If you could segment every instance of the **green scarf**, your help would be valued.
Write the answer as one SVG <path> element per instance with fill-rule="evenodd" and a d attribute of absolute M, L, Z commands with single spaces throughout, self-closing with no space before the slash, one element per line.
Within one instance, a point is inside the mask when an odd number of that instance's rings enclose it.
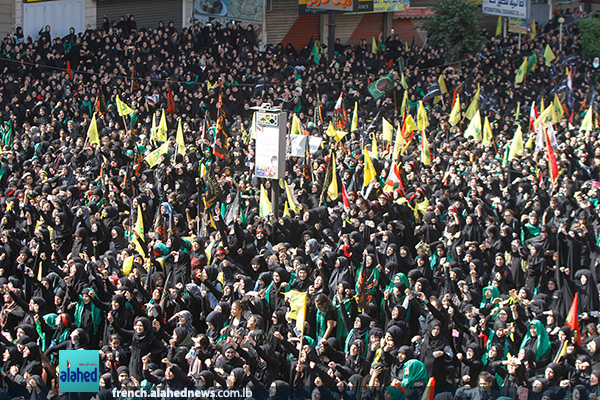
<path fill-rule="evenodd" d="M 482 291 L 483 297 L 479 308 L 483 308 L 488 304 L 492 304 L 494 300 L 495 299 L 500 297 L 500 293 L 498 288 L 495 286 L 491 285 L 483 288 Z M 486 297 L 486 291 L 489 290 L 493 293 L 489 301 Z"/>
<path fill-rule="evenodd" d="M 534 319 L 529 323 L 527 333 L 524 338 L 521 345 L 520 350 L 524 348 L 528 345 L 530 340 L 536 340 L 535 361 L 538 361 L 546 355 L 550 349 L 551 346 L 547 331 L 545 329 L 541 321 Z M 533 338 L 530 333 L 529 328 L 534 325 L 537 333 L 537 337 Z"/>
<path fill-rule="evenodd" d="M 325 313 L 324 313 L 319 309 L 317 309 L 316 316 L 316 322 L 317 326 L 316 327 L 317 337 L 323 337 L 327 330 L 327 326 L 325 318 Z"/>
<path fill-rule="evenodd" d="M 333 303 L 336 308 L 337 314 L 336 338 L 340 343 L 345 340 L 346 337 L 348 337 L 348 331 L 345 326 L 343 320 L 342 313 L 341 315 L 343 309 L 348 315 L 352 315 L 352 307 L 351 300 L 345 297 L 340 304 L 336 295 L 333 300 Z"/>
<path fill-rule="evenodd" d="M 364 341 L 363 346 L 363 352 L 362 356 L 365 357 L 367 356 L 370 340 L 369 341 L 370 335 L 370 333 L 368 329 L 366 332 Z M 354 332 L 354 328 L 350 330 L 350 331 L 346 337 L 345 341 L 344 352 L 347 353 L 350 351 L 350 347 L 352 343 L 350 342 Z"/>
<path fill-rule="evenodd" d="M 404 376 L 401 383 L 401 387 L 408 389 L 412 388 L 415 383 L 421 381 L 427 384 L 428 378 L 428 374 L 425 365 L 420 360 L 411 359 L 406 362 L 404 368 Z"/>
<path fill-rule="evenodd" d="M 91 301 L 91 310 L 93 326 L 93 333 L 97 334 L 102 319 L 101 310 L 97 307 Z M 80 295 L 75 309 L 75 313 L 74 317 L 76 326 L 81 329 L 81 320 L 82 316 L 85 306 L 82 295 Z M 87 288 L 82 292 L 93 291 L 95 296 L 96 292 L 91 288 Z"/>
<path fill-rule="evenodd" d="M 399 389 L 393 386 L 388 386 L 384 389 L 390 394 L 391 398 L 390 400 L 404 400 L 405 396 L 403 392 Z"/>
<path fill-rule="evenodd" d="M 392 292 L 395 284 L 396 277 L 398 277 L 402 283 L 406 284 L 406 288 L 410 288 L 410 284 L 408 279 L 404 273 L 400 272 L 394 275 L 390 281 L 391 282 L 387 285 L 386 290 Z M 401 294 L 404 295 L 404 293 Z"/>

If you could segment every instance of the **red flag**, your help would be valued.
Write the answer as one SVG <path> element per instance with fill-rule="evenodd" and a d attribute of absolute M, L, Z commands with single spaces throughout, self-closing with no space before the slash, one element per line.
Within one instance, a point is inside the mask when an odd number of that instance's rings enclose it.
<path fill-rule="evenodd" d="M 408 117 L 409 116 L 405 117 L 401 131 L 401 134 L 402 136 L 406 142 L 410 142 L 414 137 L 414 131 L 412 131 L 410 132 L 408 138 L 406 134 L 407 126 L 406 122 Z"/>
<path fill-rule="evenodd" d="M 558 178 L 559 169 L 557 163 L 553 149 L 548 135 L 547 130 L 544 130 L 544 134 L 545 138 L 547 154 L 549 166 L 550 174 L 553 183 L 555 183 Z"/>
<path fill-rule="evenodd" d="M 435 396 L 435 377 L 430 377 L 426 388 L 421 398 L 421 400 L 433 400 Z"/>
<path fill-rule="evenodd" d="M 581 336 L 580 332 L 577 312 L 578 308 L 578 293 L 575 293 L 575 295 L 568 315 L 565 322 L 565 326 L 569 327 L 576 335 L 578 344 L 582 346 Z"/>
<path fill-rule="evenodd" d="M 71 81 L 72 79 L 73 81 L 73 76 L 71 67 L 70 62 L 71 61 L 67 61 L 67 64 L 66 71 Z"/>
<path fill-rule="evenodd" d="M 538 117 L 539 119 L 539 113 L 536 107 L 535 102 L 533 102 L 533 103 L 530 110 L 530 118 L 529 120 L 530 130 L 534 130 L 534 124 L 537 119 Z"/>
<path fill-rule="evenodd" d="M 175 112 L 175 105 L 173 95 L 171 88 L 169 88 L 168 93 L 168 105 L 167 110 L 172 116 Z"/>
<path fill-rule="evenodd" d="M 351 206 L 350 205 L 349 199 L 348 199 L 346 191 L 345 186 L 342 181 L 342 199 L 344 210 L 347 211 L 349 210 Z"/>
<path fill-rule="evenodd" d="M 403 196 L 405 196 L 406 195 L 405 190 L 399 168 L 397 164 L 394 164 L 394 166 L 395 172 L 399 180 L 399 188 L 402 195 Z"/>

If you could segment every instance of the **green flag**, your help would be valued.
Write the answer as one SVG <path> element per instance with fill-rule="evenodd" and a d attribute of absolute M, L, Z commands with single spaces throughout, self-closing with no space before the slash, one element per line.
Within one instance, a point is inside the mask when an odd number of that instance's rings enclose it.
<path fill-rule="evenodd" d="M 383 77 L 372 83 L 368 86 L 368 90 L 375 100 L 385 95 L 385 93 L 393 88 L 394 84 L 394 75 L 392 71 L 390 73 Z"/>
<path fill-rule="evenodd" d="M 320 57 L 319 50 L 316 43 L 313 46 L 311 53 L 313 58 L 313 61 L 317 64 L 319 64 L 320 61 Z"/>
<path fill-rule="evenodd" d="M 522 63 L 517 72 L 515 79 L 515 84 L 518 84 L 523 82 L 525 78 L 527 67 L 527 58 L 525 58 Z"/>

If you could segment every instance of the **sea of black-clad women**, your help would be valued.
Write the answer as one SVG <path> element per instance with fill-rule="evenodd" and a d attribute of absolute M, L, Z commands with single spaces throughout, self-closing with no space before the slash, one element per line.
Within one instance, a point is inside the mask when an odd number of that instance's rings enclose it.
<path fill-rule="evenodd" d="M 0 319 L 2 355 L 0 396 L 4 398 L 88 398 L 95 394 L 59 392 L 57 381 L 59 350 L 100 349 L 100 398 L 112 398 L 113 389 L 252 387 L 252 398 L 373 399 L 469 398 L 586 399 L 600 395 L 600 302 L 597 285 L 600 159 L 595 115 L 590 130 L 579 130 L 590 104 L 595 111 L 598 73 L 591 59 L 583 57 L 576 20 L 591 16 L 569 11 L 558 14 L 533 37 L 484 35 L 480 51 L 450 65 L 441 48 L 404 43 L 397 36 L 377 38 L 375 51 L 367 38 L 354 47 L 336 43 L 334 60 L 327 60 L 325 47 L 313 39 L 304 47 L 260 45 L 252 25 L 206 23 L 178 30 L 173 24 L 138 30 L 133 16 L 60 39 L 47 27 L 34 39 L 23 37 L 21 28 L 2 42 L 0 99 L 2 151 L 0 169 L 0 282 L 3 298 Z M 252 108 L 267 102 L 299 116 L 301 133 L 323 138 L 323 145 L 304 157 L 287 157 L 285 178 L 279 182 L 255 177 Z M 424 163 L 421 131 L 396 155 L 382 134 L 382 116 L 395 127 L 404 124 L 407 111 L 416 118 L 418 104 L 442 74 L 449 93 L 425 102 L 430 125 L 425 132 L 432 163 Z M 540 113 L 558 93 L 565 114 L 554 125 L 558 178 L 553 181 L 545 143 L 540 143 L 529 120 L 534 103 Z M 494 139 L 489 143 L 463 136 L 468 118 L 452 127 L 447 122 L 457 93 L 464 115 L 479 86 L 481 114 L 489 117 Z M 286 291 L 308 293 L 304 337 L 291 317 Z M 338 100 L 341 92 L 347 117 L 335 119 L 339 129 L 349 131 L 355 102 L 359 127 L 338 142 L 325 134 L 331 115 L 341 116 Z M 152 168 L 146 157 L 160 145 L 154 138 L 164 109 L 171 148 Z M 278 217 L 261 213 L 260 186 L 270 198 L 272 185 L 279 189 Z M 367 85 L 396 70 L 395 88 L 375 99 Z M 221 114 L 227 157 L 215 157 L 215 122 Z M 368 148 L 377 176 L 364 188 L 364 148 Z M 514 158 L 507 155 L 519 124 L 523 132 L 524 149 Z M 394 155 L 402 185 L 385 189 Z M 514 81 L 524 57 L 535 61 L 522 84 Z M 330 190 L 332 156 L 336 159 L 339 197 Z M 100 144 L 90 143 L 88 128 L 95 114 Z M 177 119 L 181 118 L 185 150 L 176 143 Z M 134 111 L 119 117 L 116 95 Z M 560 51 L 558 16 L 567 19 Z M 557 56 L 545 66 L 546 44 Z M 409 100 L 402 105 L 405 82 Z"/>

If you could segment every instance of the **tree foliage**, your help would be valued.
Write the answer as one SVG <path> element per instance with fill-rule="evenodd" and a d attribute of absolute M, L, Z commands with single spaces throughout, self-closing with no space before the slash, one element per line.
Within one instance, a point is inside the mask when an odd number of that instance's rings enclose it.
<path fill-rule="evenodd" d="M 581 37 L 582 45 L 582 54 L 587 57 L 600 57 L 600 19 L 596 18 L 588 18 L 580 21 L 578 25 Z"/>
<path fill-rule="evenodd" d="M 433 5 L 435 12 L 433 16 L 425 22 L 424 27 L 428 34 L 429 43 L 434 46 L 444 47 L 448 61 L 458 61 L 477 49 L 480 37 L 479 28 L 477 20 L 477 13 L 478 6 L 468 0 L 442 0 Z"/>

